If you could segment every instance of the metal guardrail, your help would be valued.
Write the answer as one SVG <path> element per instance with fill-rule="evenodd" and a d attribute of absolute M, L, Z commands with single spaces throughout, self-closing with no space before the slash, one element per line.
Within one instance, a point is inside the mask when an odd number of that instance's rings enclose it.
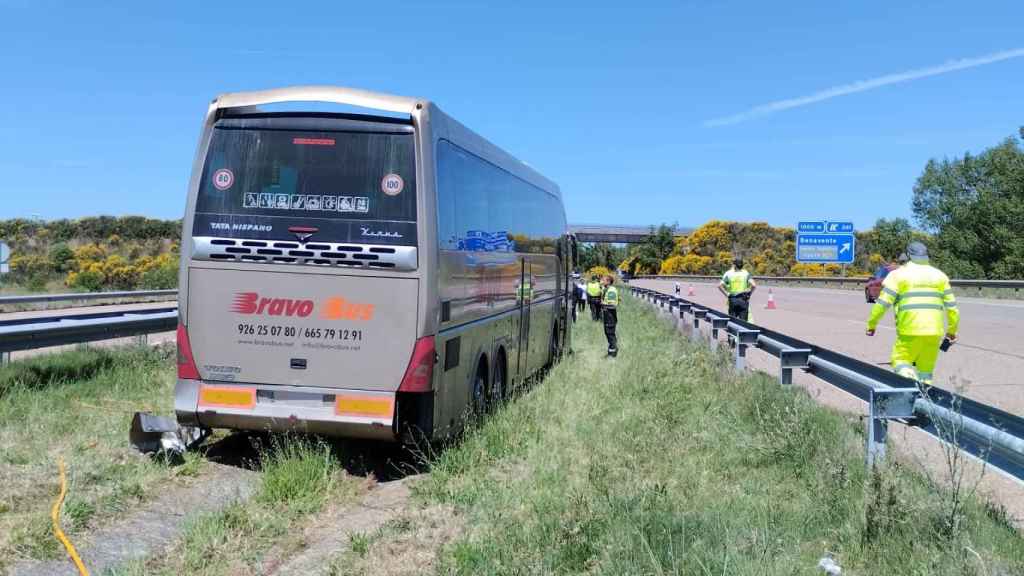
<path fill-rule="evenodd" d="M 871 278 L 864 276 L 856 277 L 804 277 L 784 276 L 780 277 L 764 276 L 754 276 L 755 280 L 767 283 L 785 283 L 818 285 L 829 284 L 852 285 L 862 285 Z M 973 288 L 983 289 L 987 288 L 1019 291 L 1024 289 L 1024 280 L 986 280 L 952 279 L 950 283 L 952 287 Z M 634 277 L 638 279 L 670 280 L 719 281 L 722 276 L 704 275 L 643 275 Z"/>
<path fill-rule="evenodd" d="M 165 290 L 122 291 L 54 294 L 37 294 L 13 296 L 0 296 L 0 306 L 34 303 L 68 301 L 82 301 L 129 298 L 145 298 L 165 296 L 177 296 L 177 289 Z"/>
<path fill-rule="evenodd" d="M 861 399 L 869 405 L 866 440 L 866 461 L 869 466 L 885 457 L 888 420 L 895 420 L 917 427 L 946 443 L 965 451 L 1024 482 L 1024 418 L 935 387 L 921 390 L 915 381 L 879 367 L 747 322 L 736 319 L 714 309 L 680 298 L 645 288 L 631 287 L 632 294 L 655 306 L 695 340 L 704 339 L 700 327 L 701 321 L 709 325 L 708 342 L 713 349 L 719 346 L 719 331 L 726 330 L 734 347 L 734 364 L 737 369 L 745 369 L 748 348 L 752 346 L 780 359 L 779 379 L 782 384 L 792 384 L 792 370 L 799 368 Z"/>
<path fill-rule="evenodd" d="M 90 312 L 83 312 L 71 314 L 55 314 L 51 316 L 35 316 L 9 319 L 0 316 L 0 328 L 21 325 L 29 325 L 44 326 L 64 320 L 85 320 L 122 317 L 128 314 L 147 314 L 167 312 L 173 312 L 177 310 L 176 305 L 157 308 L 146 308 L 112 311 Z"/>
<path fill-rule="evenodd" d="M 0 321 L 0 363 L 9 361 L 10 352 L 70 344 L 82 343 L 171 331 L 175 330 L 178 320 L 177 308 L 161 308 L 149 310 L 131 310 L 105 313 L 69 315 Z"/>

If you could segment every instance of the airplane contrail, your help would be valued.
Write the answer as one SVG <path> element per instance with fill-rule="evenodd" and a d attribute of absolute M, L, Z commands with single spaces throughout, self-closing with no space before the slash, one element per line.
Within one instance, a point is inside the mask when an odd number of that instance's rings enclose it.
<path fill-rule="evenodd" d="M 711 119 L 704 122 L 704 127 L 713 127 L 731 125 L 786 110 L 800 107 L 838 97 L 866 91 L 881 87 L 976 67 L 1024 56 L 1024 48 L 1017 48 L 977 57 L 952 60 L 940 65 L 891 74 L 826 89 L 809 95 L 788 99 L 780 100 L 757 106 L 737 114 Z"/>

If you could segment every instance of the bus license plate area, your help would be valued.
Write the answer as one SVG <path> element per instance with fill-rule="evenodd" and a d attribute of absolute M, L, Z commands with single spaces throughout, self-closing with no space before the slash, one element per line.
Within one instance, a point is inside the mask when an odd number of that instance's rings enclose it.
<path fill-rule="evenodd" d="M 324 422 L 330 421 L 390 427 L 394 416 L 395 406 L 395 394 L 369 391 L 326 389 L 322 388 L 310 389 L 282 388 L 270 386 L 220 385 L 203 383 L 199 386 L 197 408 L 200 413 L 245 414 L 256 417 Z"/>
<path fill-rule="evenodd" d="M 201 385 L 198 402 L 199 407 L 218 408 L 233 408 L 251 410 L 256 406 L 256 389 L 252 387 L 222 386 Z"/>

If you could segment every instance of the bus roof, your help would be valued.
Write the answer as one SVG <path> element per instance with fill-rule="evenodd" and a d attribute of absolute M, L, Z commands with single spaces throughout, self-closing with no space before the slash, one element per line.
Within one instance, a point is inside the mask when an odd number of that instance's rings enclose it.
<path fill-rule="evenodd" d="M 398 113 L 413 115 L 418 103 L 421 108 L 429 104 L 428 100 L 415 98 L 398 96 L 350 88 L 318 85 L 288 87 L 259 91 L 228 93 L 219 95 L 210 106 L 215 109 L 254 107 L 267 104 L 289 102 L 325 102 L 349 105 Z"/>
<path fill-rule="evenodd" d="M 498 162 L 501 167 L 541 187 L 561 200 L 560 188 L 556 184 L 525 163 L 495 145 L 446 114 L 427 99 L 401 96 L 343 87 L 320 85 L 288 87 L 259 91 L 228 93 L 219 95 L 210 105 L 210 117 L 215 116 L 215 111 L 221 109 L 237 109 L 241 112 L 257 112 L 260 105 L 289 102 L 327 102 L 414 116 L 418 110 L 432 110 L 444 119 L 445 131 L 457 144 L 467 147 L 473 152 Z"/>

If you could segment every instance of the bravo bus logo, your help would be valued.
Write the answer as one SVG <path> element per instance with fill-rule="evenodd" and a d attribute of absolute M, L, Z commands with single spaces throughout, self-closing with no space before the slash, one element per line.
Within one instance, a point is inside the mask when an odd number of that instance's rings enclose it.
<path fill-rule="evenodd" d="M 268 297 L 264 297 L 255 292 L 240 292 L 235 294 L 232 307 L 232 312 L 248 315 L 258 315 L 281 316 L 305 318 L 311 316 L 317 307 L 313 300 Z M 332 320 L 350 320 L 363 321 L 372 320 L 374 313 L 374 304 L 352 302 L 341 297 L 329 297 L 322 302 L 320 314 L 321 318 Z"/>

